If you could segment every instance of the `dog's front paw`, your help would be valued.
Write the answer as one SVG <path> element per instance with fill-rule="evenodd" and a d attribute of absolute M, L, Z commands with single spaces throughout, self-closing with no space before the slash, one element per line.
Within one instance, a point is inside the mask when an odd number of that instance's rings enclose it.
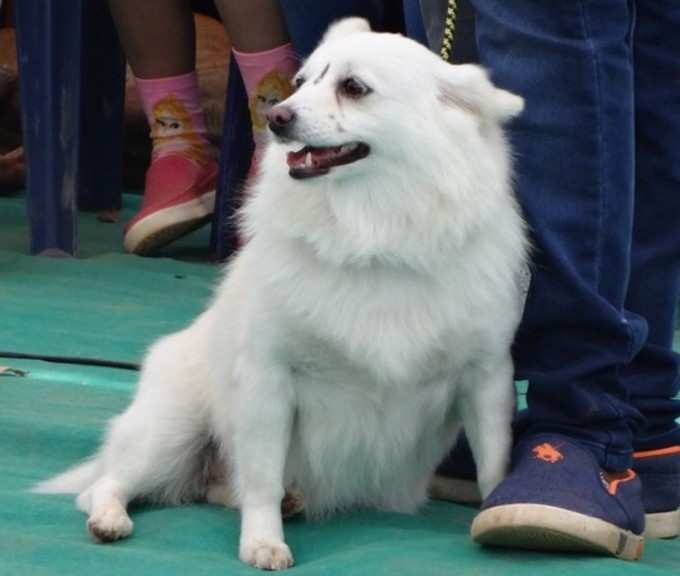
<path fill-rule="evenodd" d="M 293 558 L 289 548 L 283 541 L 269 540 L 254 540 L 241 543 L 240 550 L 240 559 L 244 562 L 260 569 L 267 570 L 285 570 L 293 565 Z"/>
<path fill-rule="evenodd" d="M 133 528 L 133 523 L 125 511 L 116 507 L 110 507 L 97 514 L 90 517 L 87 522 L 87 528 L 90 534 L 99 542 L 105 543 L 115 541 L 129 536 Z"/>

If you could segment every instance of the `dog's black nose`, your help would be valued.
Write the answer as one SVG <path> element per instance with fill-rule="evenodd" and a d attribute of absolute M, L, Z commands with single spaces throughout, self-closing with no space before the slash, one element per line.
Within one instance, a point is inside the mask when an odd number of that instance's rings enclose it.
<path fill-rule="evenodd" d="M 283 105 L 276 105 L 266 112 L 266 117 L 271 131 L 278 135 L 284 135 L 287 129 L 289 129 L 295 118 L 295 113 L 290 107 Z"/>

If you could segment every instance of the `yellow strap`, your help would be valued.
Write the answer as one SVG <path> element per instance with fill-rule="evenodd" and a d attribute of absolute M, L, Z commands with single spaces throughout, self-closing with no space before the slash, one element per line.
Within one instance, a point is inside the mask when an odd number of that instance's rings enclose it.
<path fill-rule="evenodd" d="M 453 47 L 455 31 L 457 7 L 457 0 L 448 0 L 442 43 L 440 54 L 444 60 L 448 61 L 451 55 Z"/>

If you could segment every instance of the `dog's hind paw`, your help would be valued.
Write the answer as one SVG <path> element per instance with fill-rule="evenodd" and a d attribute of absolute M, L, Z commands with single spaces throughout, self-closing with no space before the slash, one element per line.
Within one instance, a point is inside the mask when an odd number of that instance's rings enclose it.
<path fill-rule="evenodd" d="M 87 527 L 88 531 L 98 542 L 105 543 L 112 542 L 126 537 L 131 534 L 133 527 L 133 523 L 125 511 L 119 507 L 109 507 L 101 512 L 90 517 L 87 522 Z"/>
<path fill-rule="evenodd" d="M 254 541 L 242 543 L 240 550 L 240 558 L 243 562 L 260 569 L 267 570 L 285 570 L 293 565 L 293 557 L 289 548 L 284 542 L 279 541 L 253 540 Z"/>

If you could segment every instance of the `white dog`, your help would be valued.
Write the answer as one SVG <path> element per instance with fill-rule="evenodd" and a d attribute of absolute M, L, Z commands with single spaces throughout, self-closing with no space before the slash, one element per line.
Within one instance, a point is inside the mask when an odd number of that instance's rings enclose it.
<path fill-rule="evenodd" d="M 89 515 L 88 530 L 102 542 L 129 536 L 133 526 L 125 507 L 135 498 L 170 504 L 202 499 L 241 508 L 240 558 L 263 569 L 285 569 L 294 562 L 283 535 L 281 505 L 286 489 L 301 489 L 307 514 L 313 517 L 357 506 L 413 513 L 425 500 L 432 473 L 464 425 L 475 456 L 483 496 L 503 478 L 508 458 L 514 394 L 510 346 L 521 314 L 520 277 L 527 250 L 525 230 L 512 190 L 509 150 L 500 125 L 522 111 L 523 99 L 493 86 L 479 66 L 451 66 L 415 42 L 398 35 L 372 33 L 364 20 L 353 18 L 334 24 L 296 77 L 297 92 L 269 112 L 270 127 L 275 134 L 263 160 L 262 174 L 244 210 L 244 229 L 249 241 L 230 265 L 211 305 L 187 329 L 159 340 L 147 354 L 135 400 L 123 414 L 113 419 L 102 447 L 90 461 L 38 486 L 37 491 L 78 493 L 77 506 Z"/>

